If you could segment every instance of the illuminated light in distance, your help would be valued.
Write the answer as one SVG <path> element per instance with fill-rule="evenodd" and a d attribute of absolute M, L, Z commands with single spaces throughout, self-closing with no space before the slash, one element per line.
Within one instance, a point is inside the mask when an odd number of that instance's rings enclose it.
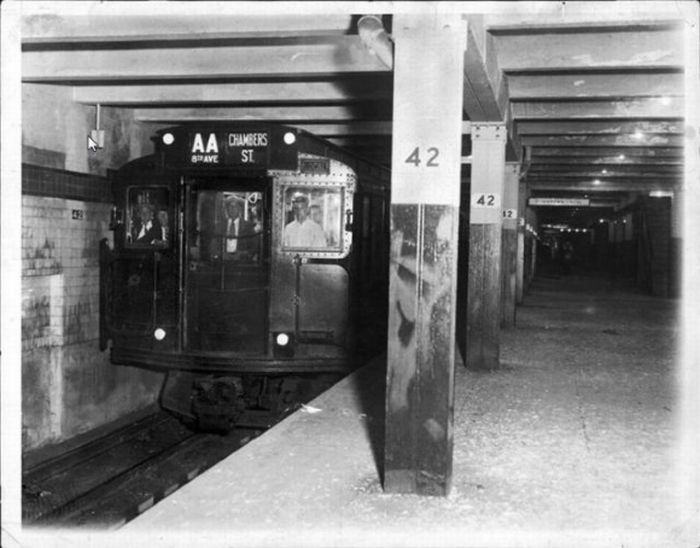
<path fill-rule="evenodd" d="M 671 97 L 667 96 L 664 96 L 659 99 L 659 100 L 661 104 L 665 106 L 669 106 L 671 103 L 672 102 Z"/>
<path fill-rule="evenodd" d="M 599 218 L 599 223 L 601 223 L 601 224 L 605 222 L 605 220 L 601 218 L 600 220 Z"/>
<path fill-rule="evenodd" d="M 161 341 L 165 338 L 166 334 L 165 330 L 161 328 L 157 328 L 154 332 L 154 337 L 156 340 Z"/>
<path fill-rule="evenodd" d="M 641 140 L 644 136 L 643 132 L 639 131 L 641 130 L 636 130 L 632 135 L 632 137 L 638 140 Z"/>
<path fill-rule="evenodd" d="M 286 144 L 289 145 L 293 144 L 296 140 L 296 136 L 291 132 L 286 132 L 284 135 L 283 139 Z"/>
<path fill-rule="evenodd" d="M 280 346 L 286 346 L 289 342 L 289 336 L 285 333 L 279 333 L 276 338 L 276 343 Z"/>
<path fill-rule="evenodd" d="M 620 154 L 618 157 L 619 160 L 623 160 L 627 157 L 623 154 Z"/>
<path fill-rule="evenodd" d="M 598 179 L 595 179 L 593 182 L 594 185 L 600 185 L 601 183 L 602 182 Z"/>
<path fill-rule="evenodd" d="M 171 145 L 174 141 L 175 139 L 173 134 L 168 132 L 163 135 L 162 138 L 163 143 L 167 145 Z"/>
<path fill-rule="evenodd" d="M 607 169 L 603 169 L 602 172 L 602 174 L 606 174 L 608 173 Z"/>

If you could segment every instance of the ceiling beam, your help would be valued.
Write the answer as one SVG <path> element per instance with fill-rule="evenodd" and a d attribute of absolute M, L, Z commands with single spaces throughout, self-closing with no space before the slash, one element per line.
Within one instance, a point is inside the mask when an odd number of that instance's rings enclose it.
<path fill-rule="evenodd" d="M 683 181 L 682 174 L 677 175 L 669 174 L 665 175 L 643 174 L 624 174 L 620 176 L 602 176 L 598 174 L 592 177 L 584 174 L 574 173 L 528 173 L 528 181 L 539 182 L 573 181 L 590 182 L 597 180 L 603 183 L 610 182 L 633 182 L 639 180 L 652 180 L 664 184 L 674 184 Z"/>
<path fill-rule="evenodd" d="M 520 135 L 542 135 L 575 134 L 589 135 L 604 134 L 631 134 L 637 131 L 645 133 L 664 134 L 668 133 L 683 134 L 683 120 L 628 121 L 612 119 L 600 119 L 598 120 L 556 120 L 534 121 L 517 121 L 517 130 Z"/>
<path fill-rule="evenodd" d="M 527 183 L 529 189 L 540 191 L 565 191 L 588 192 L 647 192 L 655 190 L 673 190 L 674 183 L 661 183 L 654 181 L 644 181 L 634 180 L 630 181 L 602 182 L 596 186 L 592 181 L 584 182 L 576 182 L 562 181 L 556 182 L 546 181 L 531 181 L 528 179 Z"/>
<path fill-rule="evenodd" d="M 468 16 L 467 21 L 467 45 L 464 56 L 463 107 L 470 121 L 505 121 L 507 112 L 508 102 L 507 84 L 498 65 L 493 44 L 493 38 L 483 29 L 483 16 Z"/>
<path fill-rule="evenodd" d="M 602 167 L 594 167 L 590 164 L 586 165 L 540 164 L 532 163 L 528 173 L 534 176 L 541 174 L 566 174 L 589 177 L 628 176 L 638 176 L 642 177 L 659 176 L 677 176 L 682 175 L 682 166 L 656 166 L 626 165 Z M 602 173 L 604 168 L 607 173 Z"/>
<path fill-rule="evenodd" d="M 574 28 L 569 31 L 531 34 L 496 34 L 495 37 L 500 67 L 506 73 L 522 71 L 615 68 L 637 68 L 682 67 L 684 55 L 682 33 L 681 29 L 638 30 L 631 32 L 601 31 L 597 32 L 583 31 L 579 28 Z"/>
<path fill-rule="evenodd" d="M 549 165 L 580 165 L 585 166 L 596 165 L 602 167 L 618 167 L 624 165 L 629 165 L 630 167 L 641 166 L 647 166 L 652 168 L 656 166 L 667 166 L 682 169 L 683 165 L 683 161 L 681 157 L 670 157 L 666 158 L 662 157 L 626 156 L 622 159 L 617 156 L 555 156 L 537 155 L 531 157 L 531 164 L 533 167 L 541 163 L 545 163 Z"/>
<path fill-rule="evenodd" d="M 567 146 L 578 147 L 585 147 L 589 146 L 596 147 L 610 146 L 625 147 L 682 147 L 684 140 L 683 136 L 675 134 L 643 134 L 639 137 L 630 134 L 610 135 L 522 135 L 521 140 L 524 146 L 543 147 L 563 147 Z"/>
<path fill-rule="evenodd" d="M 641 157 L 660 158 L 682 158 L 683 154 L 683 149 L 671 147 L 618 147 L 616 148 L 608 147 L 533 147 L 532 152 L 532 157 L 543 156 L 588 157 L 607 157 L 624 155 L 625 158 Z"/>
<path fill-rule="evenodd" d="M 663 0 L 634 3 L 634 9 L 630 9 L 629 3 L 613 3 L 603 0 L 567 3 L 553 2 L 500 2 L 488 10 L 480 9 L 487 12 L 485 22 L 489 28 L 499 28 L 506 31 L 508 27 L 517 29 L 530 28 L 544 29 L 548 28 L 589 26 L 610 27 L 645 25 L 662 23 L 677 19 L 682 14 L 679 6 L 670 5 Z"/>
<path fill-rule="evenodd" d="M 227 121 L 244 120 L 275 121 L 289 124 L 330 121 L 351 121 L 364 118 L 371 118 L 371 112 L 364 113 L 357 105 L 346 105 L 342 106 L 273 106 L 263 107 L 251 106 L 247 107 L 197 108 L 156 108 L 134 109 L 134 116 L 137 121 L 167 123 L 216 121 L 217 120 Z"/>
<path fill-rule="evenodd" d="M 218 39 L 269 36 L 281 37 L 344 34 L 352 27 L 352 16 L 348 14 L 333 15 L 327 14 L 317 14 L 311 17 L 306 14 L 289 15 L 277 14 L 273 17 L 269 15 L 246 15 L 239 13 L 221 13 L 222 7 L 217 5 L 217 13 L 201 14 L 191 8 L 189 14 L 173 15 L 169 6 L 167 12 L 157 15 L 135 15 L 123 12 L 117 17 L 101 8 L 96 9 L 92 5 L 89 14 L 67 15 L 60 12 L 33 15 L 22 18 L 22 44 L 111 43 L 115 42 L 160 41 L 179 42 L 206 39 Z"/>
<path fill-rule="evenodd" d="M 587 119 L 604 118 L 629 118 L 650 119 L 659 118 L 663 119 L 674 118 L 682 118 L 684 114 L 683 98 L 671 97 L 667 104 L 661 104 L 659 100 L 647 98 L 628 100 L 602 101 L 512 101 L 513 117 L 519 119 L 552 119 L 581 118 Z"/>
<path fill-rule="evenodd" d="M 35 50 L 22 52 L 22 79 L 26 82 L 61 82 L 127 80 L 140 81 L 185 79 L 189 81 L 206 79 L 229 78 L 311 76 L 326 77 L 359 72 L 388 72 L 387 67 L 364 47 L 357 36 L 339 36 L 322 43 L 266 46 L 238 46 L 171 48 L 68 50 Z"/>
<path fill-rule="evenodd" d="M 344 79 L 329 81 L 285 82 L 247 82 L 225 83 L 199 83 L 112 85 L 97 85 L 75 86 L 73 90 L 73 97 L 75 102 L 86 104 L 96 104 L 116 106 L 181 105 L 192 103 L 222 105 L 229 103 L 295 102 L 300 103 L 335 102 L 348 102 L 362 100 L 390 100 L 392 96 L 392 80 L 379 78 L 370 80 Z"/>
<path fill-rule="evenodd" d="M 683 89 L 683 76 L 680 71 L 658 71 L 635 72 L 625 71 L 603 71 L 596 73 L 577 72 L 572 74 L 557 74 L 545 73 L 539 74 L 508 74 L 509 98 L 517 100 L 583 98 L 607 98 L 611 99 L 641 97 L 662 97 L 679 95 Z"/>
<path fill-rule="evenodd" d="M 338 136 L 363 135 L 392 135 L 392 121 L 351 121 L 349 122 L 327 123 L 320 123 L 294 124 L 298 127 L 319 136 L 325 137 Z M 462 135 L 471 135 L 471 121 L 462 121 Z"/>

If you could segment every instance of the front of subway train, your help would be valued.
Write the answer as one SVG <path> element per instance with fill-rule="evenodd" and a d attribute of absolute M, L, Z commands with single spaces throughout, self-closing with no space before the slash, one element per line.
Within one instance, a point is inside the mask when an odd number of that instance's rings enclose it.
<path fill-rule="evenodd" d="M 290 402 L 289 392 L 308 384 L 308 373 L 336 373 L 348 370 L 349 257 L 352 232 L 346 221 L 351 218 L 354 176 L 342 171 L 340 162 L 301 151 L 298 131 L 277 126 L 247 125 L 170 128 L 157 133 L 155 155 L 129 163 L 114 176 L 114 251 L 104 252 L 103 278 L 110 280 L 104 301 L 104 339 L 110 338 L 112 362 L 164 370 L 167 375 L 161 399 L 163 406 L 203 428 L 225 430 L 235 423 L 259 421 L 252 409 L 278 408 Z"/>

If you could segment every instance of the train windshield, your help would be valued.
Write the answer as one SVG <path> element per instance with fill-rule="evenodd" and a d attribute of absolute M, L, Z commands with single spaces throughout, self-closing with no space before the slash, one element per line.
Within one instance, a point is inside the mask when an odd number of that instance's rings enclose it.
<path fill-rule="evenodd" d="M 259 354 L 264 352 L 266 340 L 266 325 L 269 278 L 269 248 L 266 237 L 269 218 L 266 208 L 265 184 L 251 180 L 203 178 L 189 181 L 185 207 L 186 245 L 186 312 L 185 347 L 190 350 L 205 351 L 230 351 Z"/>
<path fill-rule="evenodd" d="M 197 193 L 196 206 L 196 224 L 192 251 L 198 254 L 202 260 L 213 260 L 234 261 L 239 263 L 258 264 L 262 258 L 262 246 L 264 222 L 262 205 L 263 196 L 261 191 L 241 191 L 201 190 Z"/>
<path fill-rule="evenodd" d="M 285 216 L 282 231 L 282 247 L 286 250 L 340 251 L 342 247 L 342 223 L 343 199 L 341 187 L 320 188 L 294 185 L 285 187 L 283 199 Z"/>

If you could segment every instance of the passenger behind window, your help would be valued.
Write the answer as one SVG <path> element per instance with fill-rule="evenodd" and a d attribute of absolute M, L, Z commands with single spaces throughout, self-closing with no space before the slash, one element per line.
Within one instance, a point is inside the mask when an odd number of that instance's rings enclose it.
<path fill-rule="evenodd" d="M 169 236 L 169 220 L 168 213 L 166 209 L 160 209 L 158 212 L 157 219 L 160 225 L 161 229 L 160 243 L 163 245 L 167 245 Z"/>
<path fill-rule="evenodd" d="M 287 224 L 284 229 L 283 238 L 283 246 L 294 248 L 318 248 L 327 246 L 327 242 L 323 229 L 320 224 L 310 217 L 309 198 L 305 195 L 298 193 L 292 197 L 292 205 L 294 216 L 294 220 Z M 318 208 L 317 217 L 321 220 L 321 212 L 317 205 L 313 207 Z"/>
<path fill-rule="evenodd" d="M 224 250 L 228 259 L 248 261 L 253 260 L 257 260 L 258 242 L 257 233 L 254 222 L 244 219 L 243 214 L 243 203 L 240 198 L 233 196 L 226 199 L 224 207 L 225 215 L 225 241 Z"/>
<path fill-rule="evenodd" d="M 159 220 L 154 218 L 154 208 L 150 203 L 144 202 L 136 206 L 136 215 L 132 216 L 131 237 L 131 242 L 139 244 L 153 245 L 162 239 L 162 228 Z"/>

